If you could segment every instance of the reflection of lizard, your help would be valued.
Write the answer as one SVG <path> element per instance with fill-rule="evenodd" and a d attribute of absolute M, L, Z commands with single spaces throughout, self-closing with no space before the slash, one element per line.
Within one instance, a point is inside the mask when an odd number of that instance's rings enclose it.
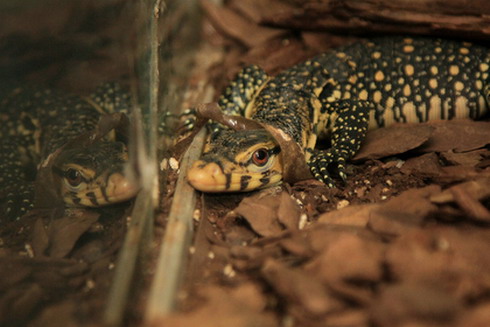
<path fill-rule="evenodd" d="M 358 42 L 321 55 L 292 67 L 274 77 L 270 77 L 257 66 L 246 67 L 229 86 L 219 100 L 219 105 L 227 115 L 241 115 L 282 130 L 297 142 L 304 151 L 306 160 L 314 177 L 332 187 L 334 183 L 329 174 L 329 165 L 345 180 L 345 162 L 357 152 L 368 129 L 387 126 L 395 122 L 423 122 L 428 120 L 462 118 L 478 118 L 487 112 L 490 100 L 490 51 L 486 48 L 468 43 L 437 39 L 421 38 L 381 38 L 363 42 Z M 279 183 L 282 179 L 282 156 L 286 155 L 272 137 L 265 130 L 233 131 L 217 127 L 201 160 L 195 162 L 188 174 L 188 180 L 196 189 L 209 192 L 244 191 L 267 187 Z M 328 150 L 315 149 L 317 137 L 330 136 L 331 146 Z"/>
<path fill-rule="evenodd" d="M 2 187 L 0 194 L 1 207 L 0 218 L 18 219 L 33 206 L 35 166 L 63 145 L 81 134 L 92 130 L 96 127 L 101 115 L 117 110 L 128 109 L 129 97 L 121 92 L 116 84 L 108 84 L 101 87 L 87 99 L 76 96 L 70 96 L 43 89 L 23 88 L 16 89 L 4 96 L 0 103 L 0 183 Z M 94 143 L 88 147 L 71 147 L 62 152 L 53 166 L 53 172 L 60 175 L 62 180 L 59 191 L 66 205 L 95 207 L 129 199 L 135 195 L 137 188 L 123 176 L 123 166 L 127 160 L 126 146 L 121 142 L 107 140 Z"/>

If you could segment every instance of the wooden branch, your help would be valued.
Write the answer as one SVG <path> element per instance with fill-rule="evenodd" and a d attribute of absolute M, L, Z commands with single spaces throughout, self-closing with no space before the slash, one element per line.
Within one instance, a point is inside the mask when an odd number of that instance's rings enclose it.
<path fill-rule="evenodd" d="M 316 30 L 339 31 L 360 34 L 367 34 L 377 32 L 403 34 L 407 33 L 416 34 L 436 35 L 477 39 L 490 39 L 490 2 L 486 0 L 465 1 L 461 0 L 395 0 L 315 0 L 299 1 L 287 1 L 295 4 L 288 7 L 282 6 L 279 12 L 262 11 L 259 18 L 255 17 L 260 23 L 279 27 L 294 28 L 304 30 Z M 260 0 L 248 0 L 245 2 L 252 2 Z M 275 3 L 280 0 L 268 0 Z"/>

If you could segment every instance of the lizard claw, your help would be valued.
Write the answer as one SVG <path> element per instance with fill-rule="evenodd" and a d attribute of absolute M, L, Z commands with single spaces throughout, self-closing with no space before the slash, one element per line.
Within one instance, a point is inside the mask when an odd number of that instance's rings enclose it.
<path fill-rule="evenodd" d="M 335 184 L 329 173 L 328 168 L 333 166 L 333 167 L 344 182 L 347 178 L 347 174 L 345 172 L 345 165 L 346 159 L 338 153 L 330 150 L 324 151 L 318 150 L 314 150 L 310 159 L 308 163 L 310 167 L 312 173 L 315 178 L 325 183 L 329 188 L 335 187 Z"/>
<path fill-rule="evenodd" d="M 181 122 L 178 127 L 179 134 L 184 134 L 193 130 L 196 120 L 197 120 L 196 115 L 196 110 L 192 108 L 186 110 L 179 114 L 175 114 L 167 112 L 168 113 L 164 113 L 158 128 L 159 132 L 163 134 L 169 135 L 169 136 L 174 134 L 168 129 L 172 124 L 168 123 L 170 119 L 176 119 Z"/>
<path fill-rule="evenodd" d="M 13 221 L 18 220 L 29 211 L 33 208 L 33 204 L 34 192 L 33 184 L 20 182 L 20 184 L 16 187 L 15 191 L 8 192 L 5 198 L 5 202 L 0 215 L 8 221 Z"/>

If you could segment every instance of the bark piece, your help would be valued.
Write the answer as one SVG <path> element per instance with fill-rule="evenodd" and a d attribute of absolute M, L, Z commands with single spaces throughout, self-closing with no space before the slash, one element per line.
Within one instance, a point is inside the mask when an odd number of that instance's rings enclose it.
<path fill-rule="evenodd" d="M 398 124 L 385 128 L 377 129 L 369 132 L 366 137 L 358 153 L 354 156 L 353 160 L 377 159 L 403 153 L 416 148 L 429 140 L 433 132 L 433 128 L 429 126 L 418 124 L 404 125 Z"/>
<path fill-rule="evenodd" d="M 306 230 L 307 234 L 306 240 L 309 246 L 314 252 L 319 253 L 323 252 L 327 249 L 333 244 L 341 237 L 345 235 L 359 235 L 364 237 L 366 232 L 365 228 L 355 226 L 335 225 L 319 224 Z"/>
<path fill-rule="evenodd" d="M 486 302 L 468 310 L 462 317 L 460 321 L 456 326 L 459 327 L 482 327 L 487 326 L 490 322 L 490 303 Z"/>
<path fill-rule="evenodd" d="M 263 17 L 263 22 L 276 26 L 306 30 L 347 31 L 362 34 L 377 32 L 384 33 L 388 32 L 398 34 L 420 34 L 453 36 L 459 36 L 464 38 L 485 39 L 490 35 L 489 23 L 490 5 L 484 0 L 473 1 L 470 6 L 467 1 L 453 0 L 442 2 L 437 0 L 405 1 L 398 1 L 394 2 L 389 0 L 363 1 L 352 0 L 342 1 L 333 1 L 325 0 L 319 1 L 309 0 L 305 1 L 298 1 L 296 8 L 287 11 L 279 12 Z"/>
<path fill-rule="evenodd" d="M 331 244 L 314 259 L 308 265 L 307 269 L 321 280 L 327 283 L 334 283 L 342 281 L 356 280 L 369 281 L 377 281 L 381 279 L 383 272 L 382 266 L 383 250 L 383 244 L 362 239 L 358 236 L 354 235 L 344 234 Z"/>
<path fill-rule="evenodd" d="M 304 234 L 298 233 L 292 233 L 291 237 L 283 239 L 279 243 L 282 248 L 292 254 L 298 257 L 308 258 L 313 255 L 312 250 L 309 245 L 307 241 L 304 237 Z"/>
<path fill-rule="evenodd" d="M 0 258 L 0 264 L 2 268 L 0 271 L 0 291 L 4 291 L 8 288 L 13 286 L 18 283 L 22 281 L 30 275 L 32 271 L 32 267 L 31 267 L 24 262 L 17 260 L 13 257 L 12 259 L 7 257 L 8 258 Z"/>
<path fill-rule="evenodd" d="M 460 207 L 470 218 L 480 222 L 490 223 L 490 211 L 479 202 L 476 198 L 471 196 L 469 192 L 460 187 L 451 188 L 451 192 L 455 201 Z"/>
<path fill-rule="evenodd" d="M 490 177 L 490 169 L 482 170 L 484 171 L 478 170 L 472 167 L 466 166 L 456 165 L 458 166 L 448 166 L 442 167 L 443 174 L 439 176 L 434 176 L 434 181 L 445 184 L 451 183 L 462 182 L 474 179 L 486 178 Z"/>
<path fill-rule="evenodd" d="M 73 300 L 68 300 L 51 306 L 45 309 L 40 316 L 36 318 L 32 324 L 33 327 L 52 326 L 52 327 L 75 326 L 77 325 L 76 316 L 76 309 L 79 304 Z"/>
<path fill-rule="evenodd" d="M 274 75 L 312 56 L 312 53 L 306 50 L 304 44 L 299 40 L 293 37 L 287 38 L 283 37 L 272 39 L 251 49 L 241 58 L 245 64 L 256 64 L 270 74 Z"/>
<path fill-rule="evenodd" d="M 35 311 L 41 304 L 46 294 L 38 284 L 34 283 L 30 283 L 19 287 L 9 289 L 0 296 L 0 324 L 3 326 L 18 326 L 25 325 L 29 318 L 33 315 Z"/>
<path fill-rule="evenodd" d="M 433 194 L 436 194 L 440 192 L 440 187 L 436 185 L 433 185 L 418 189 L 410 189 L 384 203 L 381 203 L 377 214 L 391 215 L 391 217 L 396 217 L 401 219 L 410 220 L 414 222 L 419 222 L 431 212 L 436 210 L 436 206 L 429 201 L 429 197 Z"/>
<path fill-rule="evenodd" d="M 99 219 L 99 214 L 93 211 L 81 209 L 74 209 L 70 210 L 66 210 L 66 216 L 52 221 L 46 228 L 43 226 L 42 219 L 38 219 L 33 232 L 33 249 L 36 256 L 48 256 L 56 258 L 60 258 L 64 257 L 71 251 L 82 234 L 83 234 Z"/>
<path fill-rule="evenodd" d="M 200 3 L 202 7 L 217 29 L 223 33 L 240 41 L 248 47 L 252 47 L 265 42 L 286 32 L 283 30 L 259 26 L 233 11 L 227 8 L 216 5 L 212 2 L 207 0 L 201 0 Z"/>
<path fill-rule="evenodd" d="M 257 24 L 259 24 L 263 21 L 262 17 L 276 14 L 277 13 L 291 10 L 292 6 L 282 1 L 272 0 L 234 0 L 230 2 L 228 6 L 240 12 L 248 18 L 253 21 Z"/>
<path fill-rule="evenodd" d="M 455 165 L 460 165 L 474 167 L 478 165 L 481 161 L 484 155 L 489 153 L 488 150 L 480 149 L 481 150 L 470 151 L 468 152 L 458 153 L 451 151 L 443 152 L 440 154 L 442 158 L 450 164 Z"/>
<path fill-rule="evenodd" d="M 462 183 L 453 186 L 447 189 L 440 193 L 436 193 L 430 196 L 430 200 L 434 203 L 441 204 L 455 201 L 453 190 L 458 188 L 463 190 L 470 196 L 475 199 L 480 200 L 490 197 L 490 177 L 484 177 L 475 180 Z"/>
<path fill-rule="evenodd" d="M 259 193 L 253 196 L 249 197 L 242 200 L 239 205 L 234 211 L 245 219 L 256 233 L 263 236 L 268 237 L 276 236 L 282 233 L 283 229 L 278 220 L 277 213 L 280 203 L 280 197 L 276 195 L 268 195 L 264 196 L 265 193 Z"/>
<path fill-rule="evenodd" d="M 398 238 L 388 250 L 386 256 L 386 260 L 390 273 L 395 280 L 408 281 L 431 284 L 443 288 L 453 296 L 460 299 L 471 297 L 476 297 L 490 289 L 490 259 L 487 254 L 490 250 L 488 239 L 490 235 L 488 231 L 475 228 L 458 229 L 447 227 L 441 227 L 410 232 Z"/>
<path fill-rule="evenodd" d="M 154 322 L 153 326 L 168 326 L 191 327 L 195 326 L 212 327 L 224 327 L 233 326 L 240 327 L 255 326 L 274 327 L 279 325 L 271 314 L 264 312 L 265 300 L 259 289 L 253 284 L 244 284 L 234 289 L 224 288 L 216 286 L 210 286 L 201 291 L 206 299 L 205 303 L 199 308 L 191 312 L 171 314 L 160 321 Z"/>
<path fill-rule="evenodd" d="M 349 309 L 344 311 L 339 312 L 334 316 L 329 316 L 327 319 L 328 324 L 332 326 L 369 326 L 369 316 L 366 310 L 358 309 Z"/>
<path fill-rule="evenodd" d="M 358 39 L 354 37 L 340 36 L 332 33 L 309 31 L 303 31 L 301 37 L 302 35 L 302 40 L 305 45 L 312 50 L 317 53 L 322 53 L 330 50 L 337 47 L 353 42 Z"/>
<path fill-rule="evenodd" d="M 301 210 L 295 201 L 291 197 L 287 192 L 282 192 L 280 197 L 280 201 L 279 206 L 277 211 L 278 221 L 286 227 L 287 229 L 296 230 L 299 228 L 299 222 L 301 214 Z"/>
<path fill-rule="evenodd" d="M 321 282 L 307 273 L 302 271 L 289 268 L 274 260 L 270 259 L 265 262 L 261 272 L 264 277 L 280 296 L 285 298 L 289 302 L 302 307 L 311 315 L 323 315 L 338 306 L 338 302 L 329 297 Z"/>
<path fill-rule="evenodd" d="M 436 153 L 432 152 L 431 153 L 427 153 L 420 156 L 414 157 L 407 160 L 400 169 L 400 171 L 406 174 L 415 174 L 422 177 L 437 177 L 445 174 L 439 162 L 439 159 Z"/>
<path fill-rule="evenodd" d="M 376 210 L 379 206 L 375 204 L 367 204 L 363 205 L 353 205 L 337 210 L 333 210 L 329 212 L 323 214 L 319 216 L 318 221 L 320 223 L 341 225 L 365 227 L 366 226 L 373 210 Z"/>
<path fill-rule="evenodd" d="M 430 126 L 434 127 L 434 131 L 429 142 L 423 146 L 420 150 L 426 152 L 443 152 L 453 150 L 456 152 L 462 152 L 474 150 L 482 147 L 490 143 L 490 122 L 474 121 L 462 119 L 446 121 L 437 121 L 426 123 Z"/>
<path fill-rule="evenodd" d="M 447 293 L 444 289 L 435 287 L 429 284 L 406 283 L 386 287 L 381 292 L 380 298 L 373 305 L 371 309 L 373 319 L 377 326 L 385 327 L 404 326 L 428 326 L 421 322 L 437 325 L 441 324 L 448 326 L 455 321 L 461 309 L 461 303 Z"/>

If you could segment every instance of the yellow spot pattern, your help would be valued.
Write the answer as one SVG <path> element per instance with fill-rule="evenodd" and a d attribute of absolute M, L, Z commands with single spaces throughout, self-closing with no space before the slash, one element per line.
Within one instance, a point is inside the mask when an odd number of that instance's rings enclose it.
<path fill-rule="evenodd" d="M 403 47 L 403 51 L 406 53 L 410 53 L 414 51 L 414 46 L 410 45 L 407 45 Z"/>
<path fill-rule="evenodd" d="M 414 66 L 410 64 L 406 64 L 408 65 L 405 65 L 405 71 L 406 75 L 411 76 L 414 74 Z"/>
<path fill-rule="evenodd" d="M 456 65 L 451 65 L 449 69 L 449 73 L 454 76 L 459 74 L 459 67 Z"/>
<path fill-rule="evenodd" d="M 375 77 L 375 81 L 379 82 L 383 81 L 385 77 L 383 72 L 381 71 L 377 71 L 375 74 L 374 79 Z"/>
<path fill-rule="evenodd" d="M 437 89 L 438 85 L 437 79 L 433 78 L 432 77 L 429 81 L 429 86 L 433 89 Z"/>

